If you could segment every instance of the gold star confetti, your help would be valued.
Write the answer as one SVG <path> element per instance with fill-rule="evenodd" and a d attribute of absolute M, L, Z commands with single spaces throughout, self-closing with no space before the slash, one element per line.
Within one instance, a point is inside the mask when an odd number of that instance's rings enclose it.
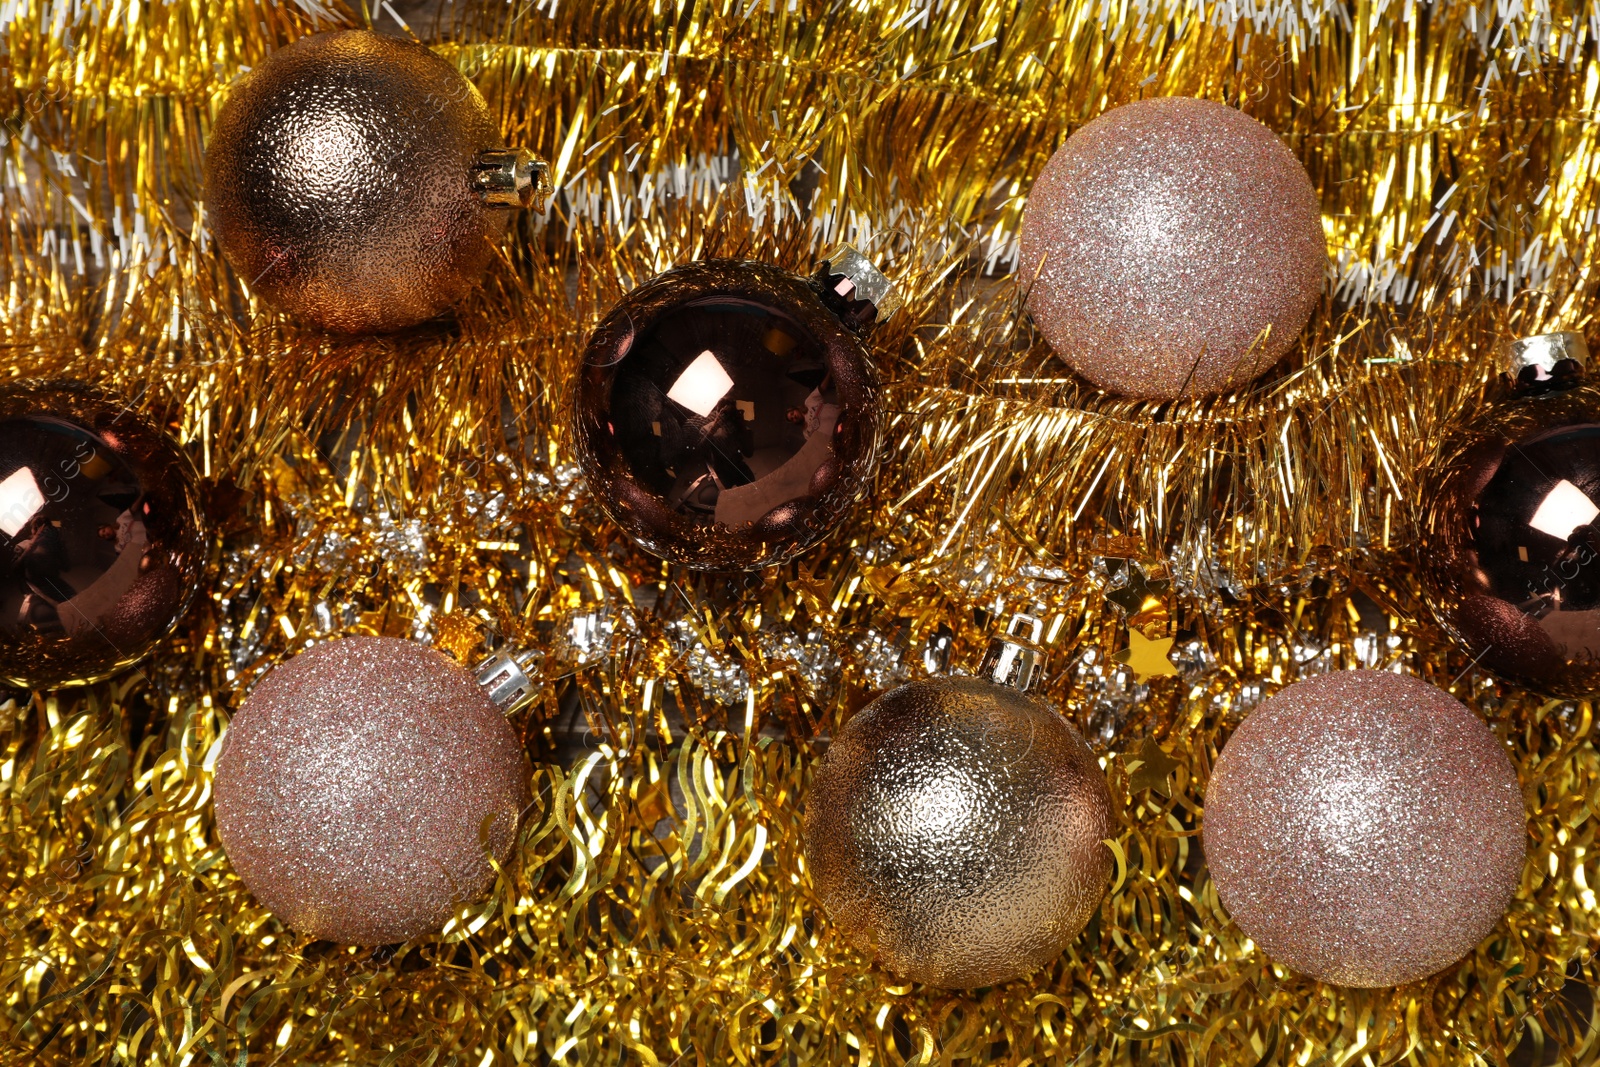
<path fill-rule="evenodd" d="M 1139 614 L 1162 604 L 1164 595 L 1170 587 L 1170 582 L 1166 580 L 1151 581 L 1140 567 L 1131 566 L 1127 584 L 1107 594 L 1106 599 L 1122 608 L 1129 615 Z"/>
<path fill-rule="evenodd" d="M 802 566 L 798 578 L 788 583 L 788 587 L 799 598 L 813 618 L 820 620 L 825 619 L 831 612 L 830 604 L 833 593 L 833 586 L 831 581 L 825 577 L 818 577 L 812 570 Z"/>
<path fill-rule="evenodd" d="M 480 622 L 464 612 L 454 611 L 438 617 L 434 624 L 434 646 L 463 663 L 471 663 L 476 656 L 482 641 L 482 626 Z"/>
<path fill-rule="evenodd" d="M 1182 765 L 1170 756 L 1159 744 L 1153 736 L 1148 736 L 1133 757 L 1124 756 L 1125 767 L 1129 772 L 1129 790 L 1134 793 L 1144 790 L 1153 790 L 1166 797 L 1171 798 L 1170 775 Z"/>
<path fill-rule="evenodd" d="M 1113 659 L 1131 668 L 1137 680 L 1142 681 L 1152 677 L 1174 676 L 1179 673 L 1168 657 L 1175 638 L 1151 638 L 1136 629 L 1130 628 L 1128 632 L 1129 646 L 1113 655 Z"/>
<path fill-rule="evenodd" d="M 1170 614 L 1166 597 L 1171 585 L 1169 580 L 1150 580 L 1142 568 L 1130 562 L 1127 584 L 1107 594 L 1106 600 L 1122 609 L 1130 627 L 1161 626 L 1167 622 Z"/>

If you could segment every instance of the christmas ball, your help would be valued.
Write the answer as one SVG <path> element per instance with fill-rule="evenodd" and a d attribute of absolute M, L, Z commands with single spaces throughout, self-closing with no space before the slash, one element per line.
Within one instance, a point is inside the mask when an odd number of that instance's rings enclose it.
<path fill-rule="evenodd" d="M 1528 340 L 1559 347 L 1549 362 L 1567 364 L 1565 376 L 1531 379 L 1469 418 L 1447 435 L 1436 457 L 1423 471 L 1416 556 L 1430 609 L 1477 667 L 1551 696 L 1587 699 L 1600 689 L 1600 506 L 1600 384 L 1581 378 L 1582 339 L 1574 334 L 1551 334 Z"/>
<path fill-rule="evenodd" d="M 503 150 L 496 120 L 475 87 L 445 60 L 419 44 L 356 29 L 310 35 L 274 53 L 232 85 L 209 136 L 205 160 L 205 201 L 212 232 L 246 286 L 298 319 L 331 331 L 353 333 L 392 331 L 437 316 L 461 300 L 479 280 L 507 223 L 506 205 L 530 202 L 543 174 L 529 156 Z"/>
<path fill-rule="evenodd" d="M 1009 980 L 1048 964 L 1075 938 L 1098 907 L 1113 865 L 1105 840 L 1113 836 L 1109 789 L 1093 753 L 1065 719 L 1015 689 L 970 677 L 944 677 L 909 683 L 877 699 L 843 726 L 816 770 L 804 813 L 805 860 L 828 915 L 852 942 L 904 978 L 947 988 L 974 988 Z"/>
<path fill-rule="evenodd" d="M 198 504 L 196 475 L 188 459 L 167 436 L 114 397 L 71 381 L 23 381 L 0 388 L 0 681 L 19 687 L 45 688 L 104 679 L 134 664 L 177 624 L 199 584 L 207 560 L 207 539 Z"/>
<path fill-rule="evenodd" d="M 630 293 L 606 316 L 587 346 L 575 397 L 577 454 L 597 500 L 640 547 L 670 560 L 705 570 L 750 570 L 785 561 L 816 543 L 844 519 L 873 475 L 880 413 L 879 393 L 857 320 L 813 283 L 774 267 L 752 262 L 712 261 L 672 269 Z"/>
<path fill-rule="evenodd" d="M 1203 838 L 1205 857 L 1222 902 L 1238 926 L 1273 960 L 1314 978 L 1344 986 L 1385 987 L 1425 978 L 1465 956 L 1497 925 L 1519 884 L 1526 850 L 1525 808 L 1514 768 L 1501 744 L 1484 724 L 1450 695 L 1417 679 L 1372 670 L 1327 674 L 1291 685 L 1264 703 L 1239 726 L 1218 758 L 1205 799 Z"/>
<path fill-rule="evenodd" d="M 1110 110 L 1075 132 L 1050 159 L 1030 192 L 1020 236 L 1022 267 L 1031 285 L 1026 304 L 1043 336 L 1066 362 L 1100 388 L 1127 396 L 1164 399 L 1215 393 L 1249 382 L 1278 362 L 1305 326 L 1320 296 L 1328 257 L 1316 194 L 1304 168 L 1273 132 L 1230 106 L 1207 100 L 1172 97 L 1140 101 Z"/>
<path fill-rule="evenodd" d="M 230 862 L 254 896 L 291 928 L 320 939 L 367 946 L 397 942 L 438 930 L 460 903 L 480 895 L 495 877 L 488 855 L 502 861 L 512 848 L 521 812 L 530 801 L 528 764 L 516 735 L 470 673 L 438 652 L 415 642 L 388 638 L 352 637 L 314 646 L 271 671 L 252 691 L 230 724 L 215 764 L 214 805 L 218 829 Z"/>

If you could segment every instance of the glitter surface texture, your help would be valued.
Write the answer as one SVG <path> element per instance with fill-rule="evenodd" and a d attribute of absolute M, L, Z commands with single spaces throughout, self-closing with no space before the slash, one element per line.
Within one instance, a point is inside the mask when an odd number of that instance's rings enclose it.
<path fill-rule="evenodd" d="M 479 831 L 486 826 L 494 855 L 503 860 L 514 840 L 519 814 L 529 801 L 527 763 L 515 734 L 466 671 L 428 647 L 400 639 L 352 637 L 312 647 L 266 676 L 252 693 L 229 727 L 216 767 L 214 811 L 228 858 L 258 900 L 296 931 L 338 942 L 372 946 L 401 941 L 439 929 L 458 904 L 478 896 L 494 878 Z"/>
<path fill-rule="evenodd" d="M 454 68 L 425 47 L 363 31 L 339 31 L 309 36 L 273 54 L 231 88 L 206 149 L 206 204 L 212 228 L 241 280 L 295 317 L 329 330 L 354 333 L 394 330 L 436 316 L 457 303 L 480 278 L 508 214 L 480 203 L 469 182 L 477 153 L 503 143 L 481 94 Z"/>
<path fill-rule="evenodd" d="M 1279 361 L 1303 329 L 1321 293 L 1327 255 L 1317 196 L 1302 165 L 1271 130 L 1226 104 L 1184 97 L 1166 97 L 1129 104 L 1104 114 L 1073 134 L 1051 158 L 1031 190 L 1021 233 L 1022 270 L 1039 272 L 1026 304 L 1040 330 L 1063 358 L 1097 386 L 1129 397 L 1171 398 L 1219 392 L 1248 382 Z"/>
<path fill-rule="evenodd" d="M 1467 955 L 1498 924 L 1520 883 L 1527 844 L 1523 798 L 1512 763 L 1493 733 L 1453 697 L 1420 680 L 1384 672 L 1346 670 L 1296 683 L 1262 704 L 1236 731 L 1220 755 L 1205 800 L 1204 849 L 1222 904 L 1269 958 L 1324 981 L 1361 988 L 1397 985 L 1431 975 Z"/>
<path fill-rule="evenodd" d="M 1102 840 L 1112 836 L 1110 798 L 1104 776 L 1081 736 L 1054 711 L 1019 692 L 978 678 L 923 679 L 891 691 L 850 720 L 830 746 L 806 802 L 805 854 L 831 921 L 865 951 L 875 951 L 887 969 L 913 980 L 950 988 L 975 988 L 1016 978 L 1049 963 L 1083 928 L 1105 892 L 1113 860 Z"/>

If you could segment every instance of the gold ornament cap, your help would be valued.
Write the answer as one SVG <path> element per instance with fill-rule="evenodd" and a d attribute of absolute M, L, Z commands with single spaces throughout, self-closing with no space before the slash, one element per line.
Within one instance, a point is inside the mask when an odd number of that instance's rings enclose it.
<path fill-rule="evenodd" d="M 827 254 L 815 276 L 815 281 L 834 308 L 851 327 L 863 333 L 886 321 L 900 309 L 904 300 L 890 279 L 864 254 L 849 244 L 840 244 Z"/>
<path fill-rule="evenodd" d="M 549 178 L 549 164 L 523 148 L 485 149 L 477 154 L 473 167 L 472 181 L 475 192 L 487 206 L 544 210 L 553 191 Z"/>
<path fill-rule="evenodd" d="M 1502 347 L 1499 360 L 1501 371 L 1518 386 L 1524 388 L 1572 377 L 1571 371 L 1574 366 L 1580 370 L 1586 369 L 1589 361 L 1589 351 L 1582 334 L 1571 331 L 1556 331 L 1517 338 Z"/>
<path fill-rule="evenodd" d="M 1043 625 L 1040 619 L 1025 613 L 1017 613 L 1008 621 L 1004 635 L 992 639 L 980 664 L 979 675 L 993 682 L 1026 693 L 1042 674 L 1048 654 L 1041 643 Z M 1029 636 L 1020 636 L 1025 628 Z"/>

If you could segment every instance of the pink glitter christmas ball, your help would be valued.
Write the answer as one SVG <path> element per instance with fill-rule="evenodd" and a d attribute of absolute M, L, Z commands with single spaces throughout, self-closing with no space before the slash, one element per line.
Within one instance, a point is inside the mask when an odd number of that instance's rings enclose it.
<path fill-rule="evenodd" d="M 460 902 L 479 896 L 494 878 L 487 851 L 503 860 L 512 848 L 521 811 L 530 802 L 528 765 L 517 736 L 469 672 L 426 645 L 390 638 L 351 637 L 315 646 L 276 668 L 256 686 L 230 725 L 215 767 L 215 815 L 229 860 L 256 898 L 291 928 L 318 938 L 358 945 L 380 945 L 405 940 L 438 930 Z M 487 826 L 489 850 L 480 836 Z"/>
<path fill-rule="evenodd" d="M 1223 904 L 1235 922 L 1273 960 L 1321 981 L 1356 987 L 1392 986 L 1424 978 L 1463 958 L 1498 924 L 1520 883 L 1527 843 L 1524 804 L 1514 768 L 1502 744 L 1477 716 L 1448 694 L 1415 678 L 1377 671 L 1344 671 L 1297 682 L 1262 704 L 1234 733 L 1218 758 L 1205 799 L 1203 835 L 1205 858 Z"/>
<path fill-rule="evenodd" d="M 1250 381 L 1277 363 L 1303 330 L 1321 294 L 1328 259 L 1317 195 L 1303 166 L 1271 130 L 1226 104 L 1171 96 L 1137 102 L 1107 111 L 1072 135 L 1050 159 L 1030 192 L 1020 236 L 1022 267 L 1031 286 L 1027 306 L 1041 332 L 1064 360 L 1098 387 L 1127 396 L 1164 399 L 1219 392 Z"/>

